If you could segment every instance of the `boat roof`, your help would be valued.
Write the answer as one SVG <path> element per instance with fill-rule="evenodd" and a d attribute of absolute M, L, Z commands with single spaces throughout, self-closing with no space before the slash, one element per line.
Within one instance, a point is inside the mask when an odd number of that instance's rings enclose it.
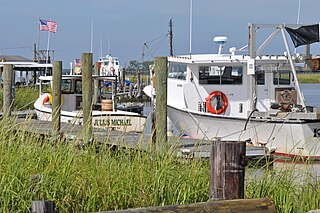
<path fill-rule="evenodd" d="M 97 79 L 109 81 L 115 81 L 117 78 L 117 76 L 106 76 L 92 75 L 93 80 L 94 79 Z M 82 75 L 62 75 L 62 79 L 82 79 Z M 41 80 L 45 80 L 52 81 L 53 77 L 54 76 L 40 76 L 39 79 Z"/>
<path fill-rule="evenodd" d="M 51 68 L 52 66 L 52 64 L 45 64 L 34 62 L 33 60 L 25 58 L 25 57 L 17 55 L 0 55 L 0 67 L 2 67 L 7 64 L 12 64 L 14 67 L 19 68 Z"/>
<path fill-rule="evenodd" d="M 200 63 L 198 64 L 211 63 L 221 63 L 226 64 L 231 63 L 233 64 L 238 62 L 239 63 L 247 63 L 247 61 L 252 58 L 251 57 L 247 55 L 242 55 L 222 54 L 196 54 L 189 56 L 191 55 L 172 56 L 168 57 L 168 61 L 171 62 L 175 62 L 186 63 L 195 64 Z M 288 63 L 289 60 L 287 56 L 281 55 L 265 55 L 263 56 L 256 56 L 255 60 L 257 64 L 270 63 Z"/>

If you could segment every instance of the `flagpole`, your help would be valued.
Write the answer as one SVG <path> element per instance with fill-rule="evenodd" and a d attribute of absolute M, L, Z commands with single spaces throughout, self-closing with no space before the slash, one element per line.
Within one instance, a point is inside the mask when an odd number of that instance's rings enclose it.
<path fill-rule="evenodd" d="M 38 17 L 38 43 L 37 48 L 37 52 L 36 56 L 37 54 L 38 64 L 40 62 L 39 57 L 39 52 L 40 38 L 40 17 Z"/>
<path fill-rule="evenodd" d="M 49 54 L 50 40 L 50 31 L 48 31 L 48 36 L 47 47 L 47 51 L 46 64 L 48 64 L 49 58 Z M 46 69 L 45 75 L 46 77 L 47 70 L 47 66 Z"/>

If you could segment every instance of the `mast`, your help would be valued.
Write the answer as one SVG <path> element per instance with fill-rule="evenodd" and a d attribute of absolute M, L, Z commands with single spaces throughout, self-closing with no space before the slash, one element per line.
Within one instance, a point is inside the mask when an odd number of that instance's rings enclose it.
<path fill-rule="evenodd" d="M 170 18 L 169 25 L 169 31 L 170 45 L 170 56 L 173 56 L 173 31 L 172 26 L 173 28 L 172 19 L 173 18 Z"/>
<path fill-rule="evenodd" d="M 192 0 L 190 0 L 190 15 L 189 19 L 190 17 L 189 24 L 189 37 L 190 35 L 189 40 L 189 49 L 190 57 L 191 59 L 192 51 Z"/>

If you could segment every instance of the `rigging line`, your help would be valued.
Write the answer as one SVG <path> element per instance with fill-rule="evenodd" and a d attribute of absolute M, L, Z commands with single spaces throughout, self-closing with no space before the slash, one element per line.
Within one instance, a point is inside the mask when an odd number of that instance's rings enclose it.
<path fill-rule="evenodd" d="M 167 37 L 169 34 L 169 32 L 167 32 L 167 33 L 160 36 L 156 38 L 151 40 L 144 43 L 145 44 L 152 42 L 159 39 L 163 37 Z"/>
<path fill-rule="evenodd" d="M 167 37 L 164 38 L 158 42 L 155 46 L 150 49 L 149 49 L 147 45 L 145 45 L 148 49 L 150 55 L 154 58 L 156 57 L 152 54 L 155 52 L 159 49 L 162 43 L 165 39 Z"/>
<path fill-rule="evenodd" d="M 192 118 L 197 126 L 203 134 L 207 140 L 210 140 L 206 134 L 202 129 L 200 125 L 200 123 L 192 114 L 189 110 L 190 109 L 184 108 Z"/>
<path fill-rule="evenodd" d="M 157 50 L 163 42 L 167 37 L 162 38 L 157 44 L 156 44 L 149 50 L 153 51 L 155 48 Z M 147 45 L 147 47 L 148 47 L 148 46 Z M 155 51 L 154 50 L 154 52 L 155 52 Z"/>
<path fill-rule="evenodd" d="M 17 49 L 31 48 L 34 46 L 22 46 L 20 47 L 12 47 L 4 48 L 0 48 L 0 50 L 4 50 Z"/>
<path fill-rule="evenodd" d="M 244 131 L 245 130 L 239 130 L 234 132 L 221 137 L 219 138 L 223 138 L 231 136 L 236 134 L 241 133 L 239 137 L 239 141 L 241 137 L 244 132 L 250 129 L 257 127 L 266 123 L 271 122 L 271 120 L 266 120 L 266 121 L 256 124 L 255 124 L 252 126 L 248 128 Z M 287 114 L 287 115 L 283 117 L 281 118 L 285 118 L 293 112 L 291 112 Z M 282 126 L 283 126 L 285 122 L 286 124 L 286 120 L 284 120 Z"/>

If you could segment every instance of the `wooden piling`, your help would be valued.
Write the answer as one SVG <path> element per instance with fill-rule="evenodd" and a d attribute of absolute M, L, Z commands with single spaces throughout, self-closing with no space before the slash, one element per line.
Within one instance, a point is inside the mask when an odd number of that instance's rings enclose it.
<path fill-rule="evenodd" d="M 213 200 L 220 200 L 243 199 L 244 197 L 244 188 L 245 166 L 245 160 L 246 146 L 245 142 L 231 141 L 222 141 L 219 137 L 212 142 L 210 157 L 210 198 Z"/>
<path fill-rule="evenodd" d="M 6 64 L 4 65 L 3 74 L 3 110 L 4 116 L 10 116 L 12 111 L 13 105 L 13 96 L 12 98 L 13 92 L 13 65 L 11 64 Z"/>
<path fill-rule="evenodd" d="M 94 80 L 94 86 L 93 90 L 94 88 L 93 97 L 93 103 L 95 106 L 98 102 L 98 96 L 99 84 L 99 80 L 95 79 Z M 95 75 L 99 76 L 100 72 L 99 74 L 99 64 L 97 61 L 95 64 L 94 71 L 94 75 Z"/>
<path fill-rule="evenodd" d="M 156 143 L 159 144 L 167 141 L 167 87 L 167 78 L 168 72 L 167 61 L 167 57 L 158 57 L 155 59 L 156 89 L 156 139 Z"/>
<path fill-rule="evenodd" d="M 32 206 L 31 210 L 33 210 L 30 212 L 35 213 L 55 213 L 55 202 L 53 201 L 47 201 L 43 200 L 41 201 L 32 201 Z"/>
<path fill-rule="evenodd" d="M 271 198 L 257 198 L 253 199 L 230 200 L 212 201 L 196 203 L 181 205 L 161 206 L 155 207 L 130 209 L 113 211 L 103 211 L 98 213 L 153 213 L 157 212 L 166 213 L 207 213 L 212 212 L 227 213 L 231 212 L 244 213 L 277 213 L 277 210 L 273 201 Z"/>
<path fill-rule="evenodd" d="M 92 71 L 93 57 L 92 53 L 83 53 L 82 56 L 82 99 L 83 119 L 83 127 L 89 140 L 93 139 L 92 138 Z"/>
<path fill-rule="evenodd" d="M 62 106 L 61 99 L 61 92 L 62 72 L 62 61 L 54 61 L 53 64 L 53 75 L 52 96 L 52 136 L 56 137 L 56 136 L 60 135 L 61 123 L 60 125 L 61 115 L 61 104 Z"/>

